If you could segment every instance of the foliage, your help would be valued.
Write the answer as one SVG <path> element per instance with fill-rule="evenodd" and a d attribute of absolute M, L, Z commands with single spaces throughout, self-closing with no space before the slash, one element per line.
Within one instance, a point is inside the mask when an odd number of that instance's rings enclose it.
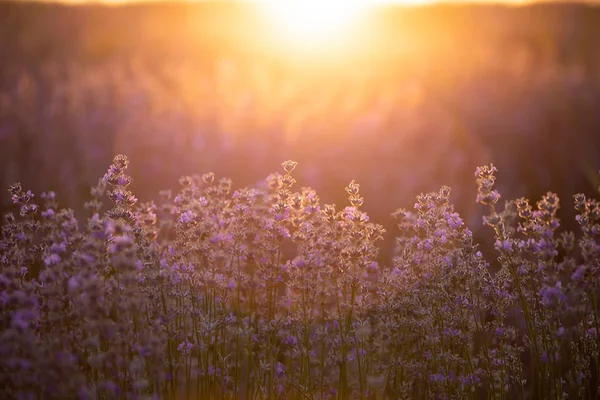
<path fill-rule="evenodd" d="M 574 196 L 579 232 L 558 232 L 559 198 L 550 192 L 533 208 L 525 198 L 509 201 L 499 210 L 493 165 L 477 168 L 478 202 L 488 207 L 483 223 L 493 229 L 501 270 L 492 273 L 471 232 L 449 202 L 450 188 L 418 196 L 413 211 L 397 210 L 396 255 L 391 265 L 381 265 L 376 261 L 385 230 L 361 210 L 365 201 L 355 180 L 346 187 L 349 205 L 341 208 L 323 203 L 311 188 L 294 189 L 296 162 L 283 162 L 283 173 L 272 174 L 259 186 L 233 191 L 231 180 L 210 174 L 181 177 L 179 193 L 161 192 L 163 204 L 139 203 L 128 187 L 133 179 L 126 174 L 128 159 L 120 154 L 91 193 L 87 219 L 81 225 L 71 210 L 59 209 L 54 192 L 42 194 L 40 203 L 18 183 L 9 188 L 20 215 L 6 214 L 0 244 L 0 398 L 88 399 L 117 398 L 307 398 L 311 399 L 456 398 L 594 398 L 598 392 L 599 367 L 598 274 L 600 255 L 600 202 L 580 194 Z M 113 203 L 104 207 L 105 196 Z"/>

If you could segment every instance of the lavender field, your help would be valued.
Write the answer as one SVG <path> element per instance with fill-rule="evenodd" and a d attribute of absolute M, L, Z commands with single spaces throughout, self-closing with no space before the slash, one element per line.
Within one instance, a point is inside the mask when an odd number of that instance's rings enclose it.
<path fill-rule="evenodd" d="M 295 51 L 269 32 L 253 6 L 233 3 L 165 3 L 115 6 L 0 2 L 0 289 L 0 399 L 600 399 L 600 46 L 600 8 L 581 5 L 436 5 L 411 8 L 383 6 L 364 17 L 365 34 L 323 52 Z"/>

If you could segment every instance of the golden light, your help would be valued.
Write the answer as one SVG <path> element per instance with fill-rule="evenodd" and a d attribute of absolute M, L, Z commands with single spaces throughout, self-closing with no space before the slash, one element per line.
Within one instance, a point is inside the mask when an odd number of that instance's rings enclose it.
<path fill-rule="evenodd" d="M 352 30 L 352 25 L 372 2 L 368 0 L 260 0 L 274 28 L 273 35 L 280 35 L 281 39 L 291 40 L 297 45 L 313 46 L 317 47 L 331 42 L 341 38 Z"/>

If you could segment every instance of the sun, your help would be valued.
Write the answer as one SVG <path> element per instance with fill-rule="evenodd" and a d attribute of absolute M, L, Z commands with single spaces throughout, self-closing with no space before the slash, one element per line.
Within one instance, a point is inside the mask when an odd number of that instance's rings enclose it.
<path fill-rule="evenodd" d="M 274 34 L 293 41 L 297 44 L 316 46 L 339 38 L 352 29 L 352 25 L 365 10 L 369 4 L 369 0 L 261 0 L 260 2 L 267 14 L 270 22 L 274 25 L 275 30 Z"/>

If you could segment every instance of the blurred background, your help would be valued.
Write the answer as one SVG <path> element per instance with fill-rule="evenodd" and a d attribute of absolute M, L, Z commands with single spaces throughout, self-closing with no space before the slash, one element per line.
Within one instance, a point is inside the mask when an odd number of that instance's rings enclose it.
<path fill-rule="evenodd" d="M 573 228 L 572 193 L 583 192 L 593 196 L 599 184 L 600 148 L 600 8 L 590 4 L 541 3 L 531 4 L 448 4 L 384 3 L 325 8 L 314 1 L 309 9 L 283 8 L 266 0 L 261 3 L 216 1 L 187 3 L 83 4 L 77 5 L 0 1 L 0 213 L 11 209 L 7 187 L 16 180 L 37 193 L 55 189 L 62 204 L 81 213 L 90 188 L 101 177 L 117 152 L 130 156 L 134 192 L 141 201 L 156 199 L 159 189 L 176 188 L 179 175 L 209 172 L 232 178 L 236 187 L 256 184 L 289 158 L 300 162 L 295 172 L 298 185 L 316 188 L 323 202 L 349 205 L 344 187 L 353 179 L 360 183 L 367 213 L 394 233 L 390 215 L 397 207 L 411 207 L 417 194 L 450 185 L 455 206 L 478 236 L 482 209 L 475 204 L 476 188 L 473 175 L 476 166 L 493 161 L 499 169 L 498 188 L 505 199 L 526 196 L 536 200 L 549 189 L 561 195 L 564 225 Z M 382 248 L 383 261 L 391 256 L 391 238 Z"/>

